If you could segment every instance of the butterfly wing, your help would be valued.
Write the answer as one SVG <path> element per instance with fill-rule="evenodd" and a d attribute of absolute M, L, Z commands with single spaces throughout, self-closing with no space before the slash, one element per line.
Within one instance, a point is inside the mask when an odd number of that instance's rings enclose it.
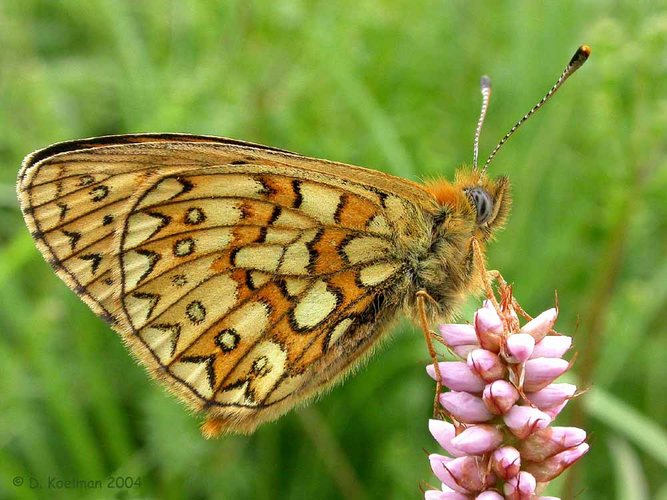
<path fill-rule="evenodd" d="M 329 386 L 367 354 L 397 310 L 409 286 L 406 265 L 410 252 L 428 241 L 428 214 L 437 211 L 436 201 L 417 184 L 367 169 L 309 158 L 266 147 L 220 138 L 178 135 L 141 135 L 108 137 L 58 144 L 27 157 L 19 177 L 18 193 L 25 220 L 42 253 L 62 279 L 121 335 L 137 359 L 193 408 L 207 412 L 209 435 L 225 429 L 248 432 L 264 421 L 274 419 L 305 398 Z"/>

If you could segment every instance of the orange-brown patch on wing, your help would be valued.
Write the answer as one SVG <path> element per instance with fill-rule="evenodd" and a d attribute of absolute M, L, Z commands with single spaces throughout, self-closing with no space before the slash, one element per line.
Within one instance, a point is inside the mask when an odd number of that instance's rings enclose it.
<path fill-rule="evenodd" d="M 320 236 L 314 243 L 310 245 L 310 249 L 316 253 L 317 257 L 314 262 L 313 270 L 315 274 L 329 273 L 337 271 L 347 266 L 347 264 L 339 252 L 341 246 L 349 234 L 347 231 L 335 228 L 328 228 L 323 230 Z"/>
<path fill-rule="evenodd" d="M 327 281 L 333 287 L 338 289 L 341 293 L 341 301 L 339 304 L 339 308 L 343 308 L 347 307 L 355 301 L 361 296 L 367 292 L 367 290 L 360 288 L 357 283 L 357 271 L 351 270 L 332 275 Z"/>
<path fill-rule="evenodd" d="M 290 322 L 289 316 L 287 315 L 278 322 L 272 332 L 272 338 L 286 347 L 287 351 L 287 358 L 290 365 L 299 357 L 312 341 L 314 335 L 317 330 L 306 332 L 296 332 Z"/>
<path fill-rule="evenodd" d="M 295 204 L 299 196 L 294 187 L 294 179 L 285 176 L 263 175 L 258 178 L 264 187 L 265 199 L 283 207 L 293 207 Z"/>
<path fill-rule="evenodd" d="M 338 209 L 335 217 L 341 226 L 361 230 L 365 229 L 369 220 L 376 215 L 378 211 L 376 206 L 369 200 L 350 193 L 345 193 L 341 198 L 341 203 Z"/>

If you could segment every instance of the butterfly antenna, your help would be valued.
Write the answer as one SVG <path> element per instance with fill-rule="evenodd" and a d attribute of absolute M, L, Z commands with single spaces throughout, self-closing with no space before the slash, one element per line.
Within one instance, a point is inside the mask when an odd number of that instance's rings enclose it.
<path fill-rule="evenodd" d="M 477 124 L 474 139 L 473 164 L 474 171 L 478 169 L 479 142 L 481 131 L 488 108 L 491 94 L 491 82 L 488 76 L 485 75 L 481 77 L 480 84 L 480 89 L 482 96 L 482 102 L 480 114 Z"/>
<path fill-rule="evenodd" d="M 556 82 L 542 99 L 511 128 L 495 147 L 487 159 L 482 170 L 483 175 L 486 171 L 491 161 L 500 149 L 507 141 L 512 134 L 529 118 L 547 102 L 571 75 L 581 67 L 586 61 L 590 55 L 591 51 L 591 47 L 583 45 L 578 48 L 565 69 Z"/>

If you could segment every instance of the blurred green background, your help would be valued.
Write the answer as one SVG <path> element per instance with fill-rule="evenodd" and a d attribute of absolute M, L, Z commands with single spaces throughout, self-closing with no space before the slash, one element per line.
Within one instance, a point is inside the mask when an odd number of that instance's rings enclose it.
<path fill-rule="evenodd" d="M 667 90 L 667 5 L 666 1 L 496 2 L 386 0 L 352 1 L 110 1 L 1 0 L 0 17 L 0 498 L 325 499 L 420 498 L 419 482 L 435 484 L 424 451 L 439 451 L 427 430 L 433 387 L 423 368 L 428 359 L 421 333 L 403 321 L 392 339 L 362 371 L 316 403 L 261 428 L 253 436 L 204 441 L 198 431 L 199 421 L 156 385 L 128 356 L 118 338 L 53 274 L 31 242 L 14 199 L 15 176 L 24 154 L 58 141 L 96 135 L 148 131 L 172 131 L 224 135 L 386 171 L 415 180 L 437 176 L 451 178 L 457 165 L 471 160 L 473 132 L 479 108 L 479 76 L 490 74 L 495 89 L 482 140 L 482 158 L 509 127 L 547 91 L 579 44 L 588 43 L 594 49 L 590 61 L 499 154 L 490 171 L 511 177 L 515 203 L 509 225 L 489 251 L 489 262 L 515 284 L 515 293 L 528 312 L 537 313 L 551 306 L 557 289 L 561 311 L 558 330 L 575 334 L 578 383 L 592 389 L 560 416 L 559 425 L 584 425 L 591 435 L 592 451 L 575 467 L 576 474 L 552 483 L 551 494 L 580 499 L 667 499 Z M 102 490 L 47 489 L 49 479 L 104 480 Z M 141 478 L 127 488 L 107 488 L 108 478 Z M 468 320 L 477 299 L 466 310 Z"/>

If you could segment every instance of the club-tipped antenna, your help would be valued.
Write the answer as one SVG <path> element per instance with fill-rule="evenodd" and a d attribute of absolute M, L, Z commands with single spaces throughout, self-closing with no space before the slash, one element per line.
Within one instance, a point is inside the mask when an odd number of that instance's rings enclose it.
<path fill-rule="evenodd" d="M 482 170 L 483 175 L 485 173 L 491 161 L 500 149 L 507 141 L 512 134 L 529 118 L 547 102 L 571 75 L 581 67 L 586 61 L 590 55 L 591 51 L 590 46 L 583 45 L 578 48 L 565 69 L 556 82 L 542 99 L 511 128 L 504 137 L 500 140 L 487 159 Z"/>
<path fill-rule="evenodd" d="M 480 89 L 482 96 L 482 102 L 480 114 L 477 124 L 474 139 L 473 164 L 473 168 L 477 171 L 478 165 L 479 145 L 479 141 L 482 128 L 488 108 L 491 94 L 491 82 L 488 76 L 485 75 L 481 77 L 480 84 Z"/>

